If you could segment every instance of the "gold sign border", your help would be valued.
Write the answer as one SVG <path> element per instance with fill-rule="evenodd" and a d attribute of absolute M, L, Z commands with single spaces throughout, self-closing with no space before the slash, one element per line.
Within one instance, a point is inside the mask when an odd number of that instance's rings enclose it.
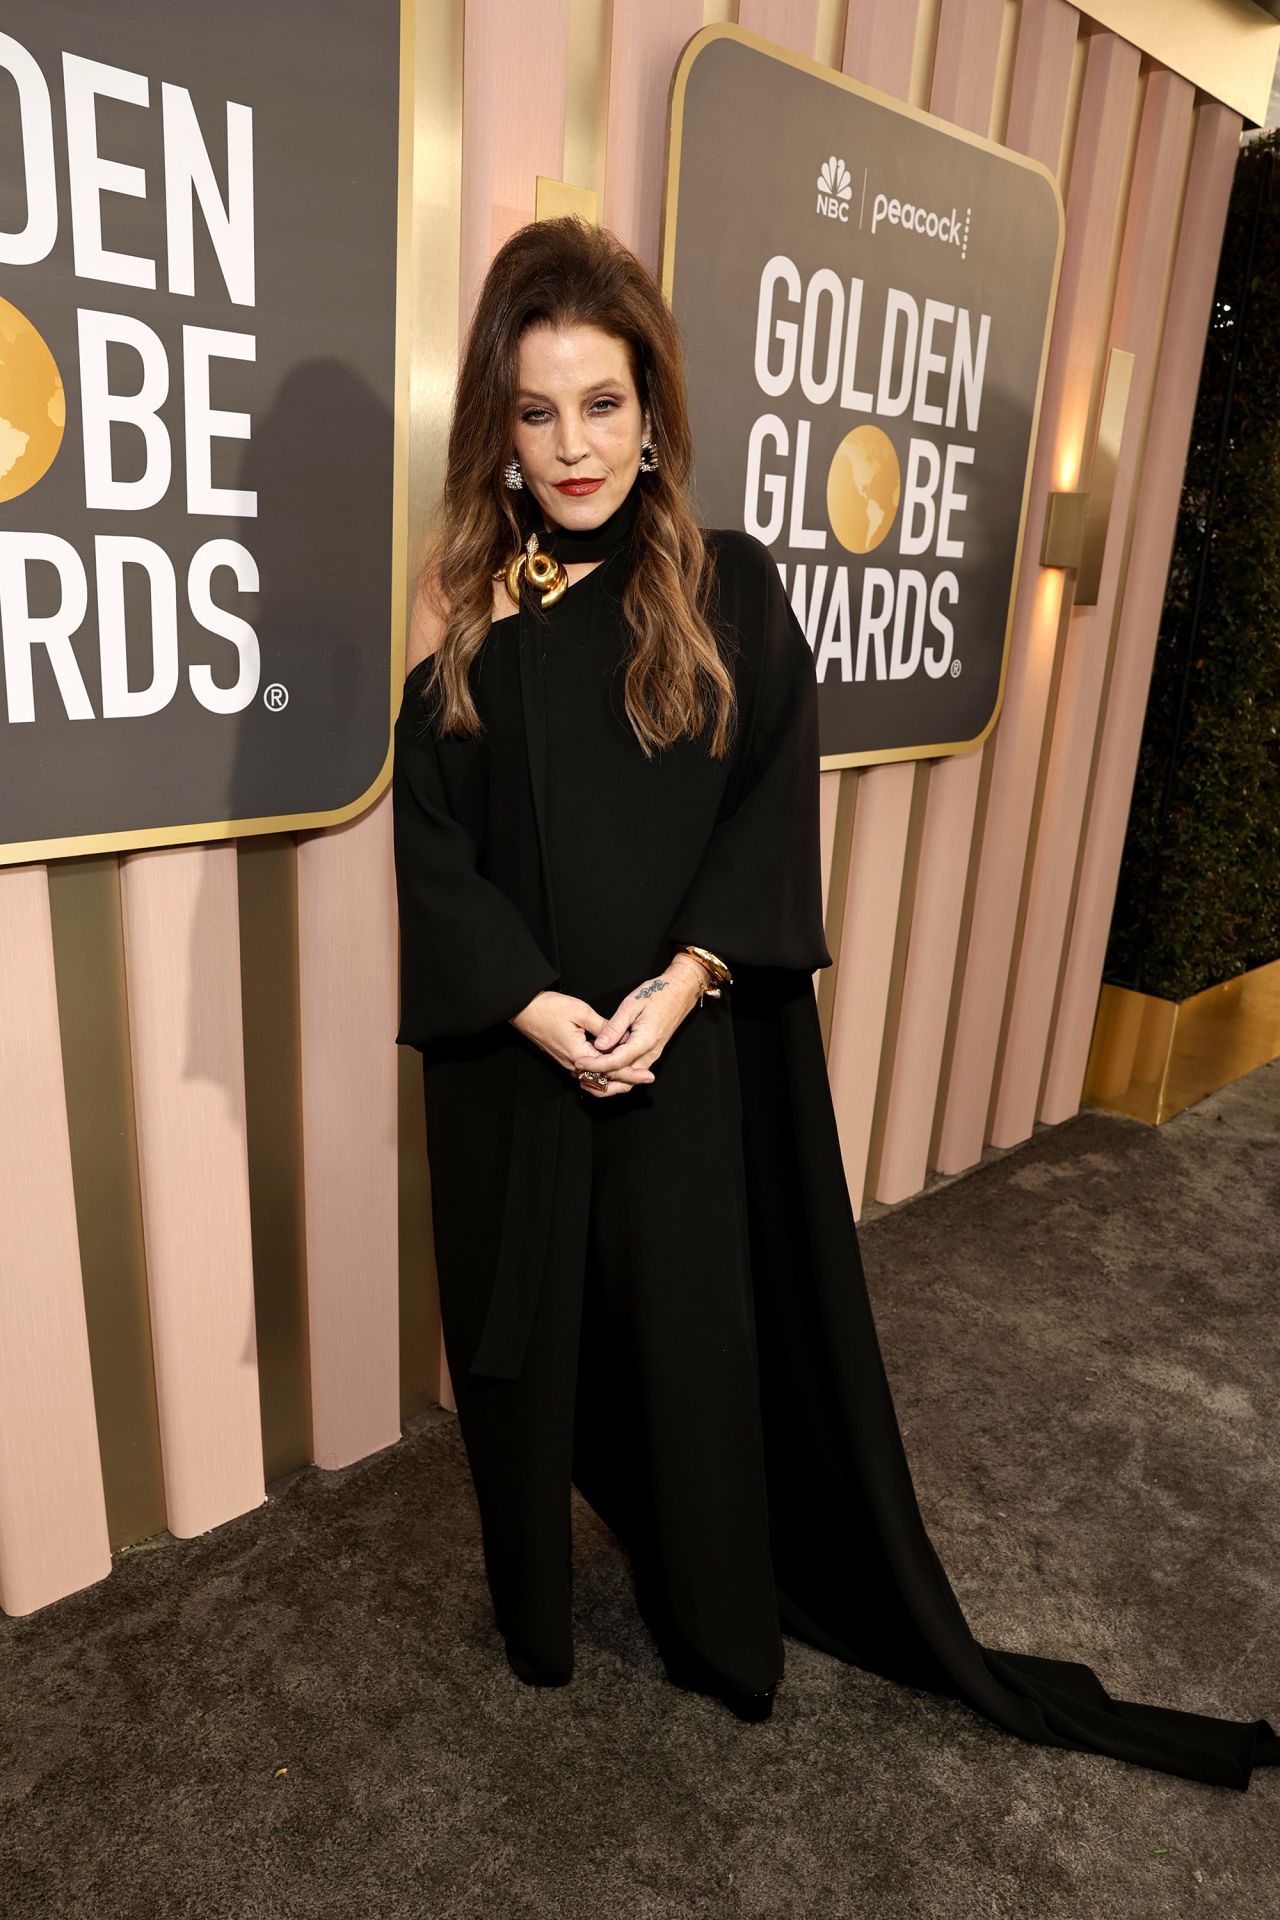
<path fill-rule="evenodd" d="M 690 73 L 700 53 L 717 40 L 731 38 L 778 62 L 806 72 L 840 90 L 862 96 L 899 115 L 994 154 L 1006 162 L 1038 174 L 1050 186 L 1058 216 L 1058 232 L 1031 425 L 998 686 L 993 709 L 982 731 L 971 739 L 902 748 L 822 755 L 820 764 L 823 771 L 849 766 L 948 756 L 977 750 L 995 726 L 1002 706 L 1038 431 L 1049 345 L 1055 312 L 1065 234 L 1065 209 L 1056 177 L 1044 163 L 914 106 L 733 23 L 713 23 L 692 36 L 683 49 L 676 66 L 669 95 L 667 161 L 662 211 L 661 286 L 669 305 L 672 294 L 685 97 Z"/>
<path fill-rule="evenodd" d="M 391 652 L 386 752 L 378 775 L 358 798 L 336 809 L 77 835 L 0 844 L 0 868 L 106 852 L 129 852 L 147 847 L 196 844 L 243 836 L 339 825 L 361 813 L 385 789 L 391 775 L 394 724 L 403 693 L 407 615 L 410 251 L 414 110 L 414 0 L 400 0 L 399 111 L 393 461 L 391 616 Z"/>

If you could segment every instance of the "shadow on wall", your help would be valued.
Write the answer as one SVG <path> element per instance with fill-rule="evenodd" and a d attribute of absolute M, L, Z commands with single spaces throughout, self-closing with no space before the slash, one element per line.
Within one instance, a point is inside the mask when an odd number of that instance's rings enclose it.
<path fill-rule="evenodd" d="M 248 622 L 258 636 L 262 674 L 256 697 L 227 730 L 233 758 L 224 787 L 228 819 L 260 814 L 264 771 L 274 753 L 291 811 L 320 811 L 344 805 L 367 789 L 383 766 L 389 739 L 388 674 L 392 626 L 393 422 L 391 411 L 350 367 L 335 358 L 300 362 L 283 380 L 266 412 L 256 414 L 234 485 L 257 494 L 255 518 L 227 518 L 208 535 L 243 542 L 258 562 L 258 594 L 238 594 L 228 570 L 214 574 L 214 600 Z M 227 983 L 216 976 L 220 912 L 210 890 L 195 908 L 190 969 L 192 1018 L 182 1069 L 187 1080 L 214 1079 L 220 1055 L 201 1025 L 200 1011 L 226 994 Z M 281 1015 L 296 1020 L 294 952 L 282 950 L 295 913 L 291 900 L 270 921 L 280 972 L 262 985 Z M 280 1183 L 296 1184 L 300 1140 L 290 1154 L 273 1142 L 268 1169 L 272 1217 L 295 1211 L 294 1202 L 273 1189 Z M 191 657 L 208 659 L 217 683 L 227 687 L 233 678 L 226 641 L 203 634 Z M 272 683 L 286 687 L 293 725 L 272 740 L 279 719 L 263 698 Z M 274 1069 L 289 1073 L 296 1035 L 277 1033 L 271 1039 Z M 258 1360 L 255 1329 L 248 1327 L 241 1354 L 246 1366 Z M 265 1169 L 251 1162 L 256 1193 Z M 252 1088 L 255 1063 L 245 1055 Z"/>

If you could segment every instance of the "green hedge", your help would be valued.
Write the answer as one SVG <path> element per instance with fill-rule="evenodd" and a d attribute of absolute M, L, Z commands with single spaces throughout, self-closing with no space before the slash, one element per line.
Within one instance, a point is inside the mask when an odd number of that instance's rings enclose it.
<path fill-rule="evenodd" d="M 1280 216 L 1279 131 L 1253 138 L 1241 147 L 1224 236 L 1104 974 L 1107 981 L 1178 1001 L 1280 956 Z"/>

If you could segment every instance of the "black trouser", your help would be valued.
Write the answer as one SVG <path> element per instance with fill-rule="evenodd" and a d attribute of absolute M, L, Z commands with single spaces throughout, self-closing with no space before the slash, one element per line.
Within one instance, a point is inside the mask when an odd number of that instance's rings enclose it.
<path fill-rule="evenodd" d="M 490 1590 L 511 1663 L 528 1678 L 568 1673 L 572 1665 L 570 1484 L 571 1480 L 631 1552 L 643 1615 L 673 1670 L 755 1693 L 782 1674 L 783 1647 L 771 1561 L 747 1233 L 737 1069 L 728 1007 L 709 1001 L 685 1019 L 657 1063 L 655 1086 L 600 1100 L 578 1090 L 560 1068 L 547 1096 L 563 1101 L 548 1249 L 534 1322 L 518 1380 L 490 1380 L 467 1374 L 483 1320 L 496 1200 L 485 1210 L 483 1184 L 501 1174 L 501 1145 L 467 1154 L 470 1115 L 444 1154 L 433 1151 L 433 1200 L 445 1343 L 480 1512 Z"/>

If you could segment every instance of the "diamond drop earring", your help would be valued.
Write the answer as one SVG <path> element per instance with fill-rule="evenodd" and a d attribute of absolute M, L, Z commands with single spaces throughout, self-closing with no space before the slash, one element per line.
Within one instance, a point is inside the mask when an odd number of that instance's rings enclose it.
<path fill-rule="evenodd" d="M 658 469 L 658 460 L 655 446 L 651 438 L 647 437 L 642 441 L 641 456 L 638 470 L 642 473 L 652 473 Z"/>
<path fill-rule="evenodd" d="M 510 489 L 516 490 L 523 489 L 525 485 L 523 474 L 518 458 L 514 454 L 504 470 L 504 478 L 506 486 Z"/>

